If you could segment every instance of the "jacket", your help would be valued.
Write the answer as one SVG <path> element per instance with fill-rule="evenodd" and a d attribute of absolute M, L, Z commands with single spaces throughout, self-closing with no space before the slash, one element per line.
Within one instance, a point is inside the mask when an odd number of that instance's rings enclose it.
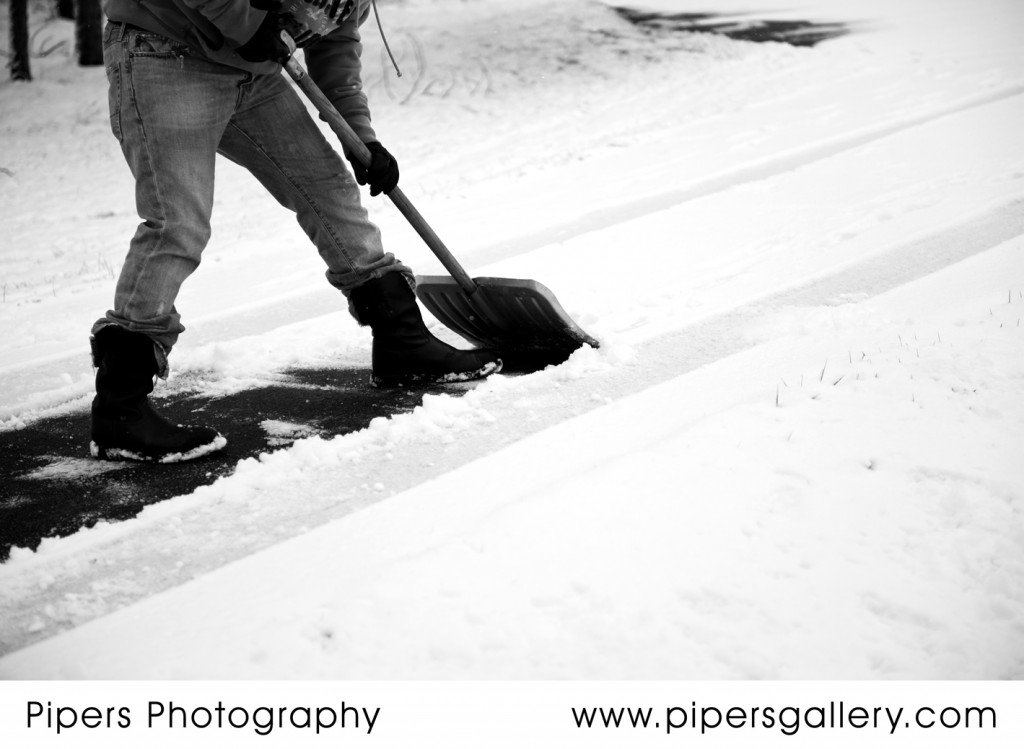
<path fill-rule="evenodd" d="M 279 74 L 282 66 L 273 62 L 249 62 L 236 53 L 237 48 L 253 37 L 267 12 L 251 6 L 248 0 L 104 0 L 104 12 L 111 21 L 129 24 L 186 45 L 192 52 L 213 61 L 257 74 Z M 304 49 L 306 64 L 312 79 L 331 100 L 348 123 L 365 143 L 378 140 L 371 125 L 369 106 L 362 86 L 360 57 L 362 50 L 359 28 L 371 12 L 371 0 L 356 0 L 350 13 L 331 33 Z"/>

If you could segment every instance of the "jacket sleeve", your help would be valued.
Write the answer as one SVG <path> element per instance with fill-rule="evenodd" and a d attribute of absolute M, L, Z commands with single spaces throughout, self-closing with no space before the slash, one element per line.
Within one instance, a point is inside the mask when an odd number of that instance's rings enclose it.
<path fill-rule="evenodd" d="M 369 14 L 370 4 L 366 3 L 356 18 L 355 14 L 322 39 L 305 49 L 305 58 L 311 78 L 332 102 L 346 121 L 364 142 L 372 142 L 377 140 L 371 121 L 368 101 L 362 86 L 360 57 L 362 49 L 359 27 Z"/>

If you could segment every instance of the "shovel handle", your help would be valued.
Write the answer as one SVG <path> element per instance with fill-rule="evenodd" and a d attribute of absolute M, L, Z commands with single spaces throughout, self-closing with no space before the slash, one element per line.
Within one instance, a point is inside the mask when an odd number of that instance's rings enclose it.
<path fill-rule="evenodd" d="M 284 62 L 284 66 L 289 75 L 309 99 L 341 141 L 346 151 L 365 167 L 369 167 L 372 159 L 370 151 L 337 110 L 333 104 L 310 78 L 304 68 L 293 55 Z M 479 288 L 418 211 L 397 185 L 387 195 L 440 261 L 467 294 L 471 295 Z M 281 35 L 293 50 L 295 45 L 283 30 Z"/>

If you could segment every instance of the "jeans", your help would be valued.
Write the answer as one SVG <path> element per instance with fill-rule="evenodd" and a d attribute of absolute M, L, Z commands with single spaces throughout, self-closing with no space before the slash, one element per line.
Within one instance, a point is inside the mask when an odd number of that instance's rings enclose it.
<path fill-rule="evenodd" d="M 359 188 L 343 161 L 309 115 L 301 99 L 282 75 L 256 75 L 206 60 L 191 53 L 188 48 L 161 36 L 113 23 L 105 29 L 104 58 L 108 80 L 111 126 L 135 179 L 137 211 L 142 221 L 131 243 L 116 286 L 114 308 L 94 324 L 93 333 L 111 323 L 150 336 L 155 342 L 162 377 L 167 373 L 166 357 L 184 329 L 174 303 L 181 285 L 197 267 L 210 235 L 216 154 L 220 154 L 250 171 L 283 206 L 291 210 L 325 262 L 327 280 L 346 295 L 364 282 L 395 270 L 412 279 L 411 271 L 383 249 L 380 234 L 360 202 Z"/>

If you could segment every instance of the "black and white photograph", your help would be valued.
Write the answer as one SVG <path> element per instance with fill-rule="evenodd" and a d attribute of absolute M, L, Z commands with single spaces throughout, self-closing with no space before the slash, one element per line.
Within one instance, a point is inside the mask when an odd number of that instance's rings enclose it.
<path fill-rule="evenodd" d="M 79 690 L 86 684 L 184 683 L 350 684 L 348 705 L 331 703 L 334 722 L 386 740 L 403 718 L 383 697 L 360 701 L 359 684 L 449 685 L 466 690 L 550 688 L 568 739 L 541 729 L 490 743 L 424 734 L 422 746 L 643 746 L 713 738 L 769 747 L 798 735 L 818 746 L 1011 746 L 1024 739 L 1024 194 L 1024 2 L 1013 0 L 0 0 L 0 553 L 0 669 L 6 726 L 66 746 L 85 733 L 87 700 L 59 712 L 57 692 L 29 695 L 19 682 Z M 176 741 L 260 744 L 259 704 L 285 747 L 329 741 L 310 709 L 226 694 L 182 708 Z M 571 685 L 708 684 L 708 714 L 693 687 L 664 692 L 631 741 L 638 716 L 568 697 Z M 134 705 L 99 693 L 93 742 L 145 724 L 148 692 Z M 775 687 L 880 685 L 852 700 L 817 689 L 772 702 Z M 903 682 L 952 686 L 945 696 L 883 690 Z M 152 725 L 173 715 L 149 702 Z M 620 708 L 642 705 L 623 685 Z"/>

